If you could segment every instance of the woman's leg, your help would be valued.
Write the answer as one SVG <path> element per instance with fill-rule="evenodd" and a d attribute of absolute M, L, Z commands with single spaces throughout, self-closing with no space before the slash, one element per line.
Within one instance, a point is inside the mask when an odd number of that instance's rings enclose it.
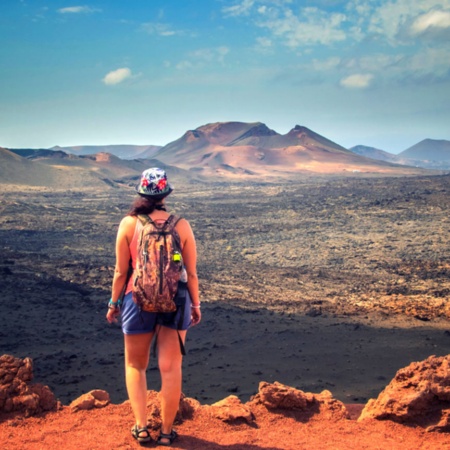
<path fill-rule="evenodd" d="M 182 357 L 177 330 L 161 326 L 158 332 L 158 338 L 157 342 L 158 348 L 158 363 L 161 376 L 161 405 L 162 433 L 167 434 L 171 432 L 174 420 L 178 409 L 181 396 L 182 374 Z M 186 331 L 178 331 L 184 343 L 186 335 Z"/>
<path fill-rule="evenodd" d="M 146 370 L 148 366 L 150 355 L 150 347 L 154 332 L 149 333 L 135 334 L 134 335 L 124 334 L 125 346 L 125 369 L 126 383 L 128 394 L 137 425 L 140 428 L 147 426 L 147 391 Z"/>

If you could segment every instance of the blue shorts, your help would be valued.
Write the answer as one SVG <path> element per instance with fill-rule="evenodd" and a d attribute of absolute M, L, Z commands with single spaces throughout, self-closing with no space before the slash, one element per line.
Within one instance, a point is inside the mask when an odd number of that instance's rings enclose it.
<path fill-rule="evenodd" d="M 180 307 L 175 313 L 156 313 L 141 311 L 139 309 L 132 299 L 132 294 L 130 291 L 124 298 L 121 310 L 121 318 L 122 330 L 124 334 L 139 334 L 153 332 L 158 324 L 176 330 L 187 330 L 191 324 L 191 301 L 188 291 L 186 294 L 186 304 L 184 310 L 184 315 L 180 324 L 182 310 Z"/>

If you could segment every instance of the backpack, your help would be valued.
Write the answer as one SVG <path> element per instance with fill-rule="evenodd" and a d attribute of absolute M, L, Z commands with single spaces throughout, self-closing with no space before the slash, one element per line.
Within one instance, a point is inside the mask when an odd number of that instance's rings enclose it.
<path fill-rule="evenodd" d="M 137 215 L 143 225 L 138 242 L 135 272 L 132 293 L 133 300 L 141 310 L 149 312 L 166 313 L 174 312 L 178 309 L 174 299 L 177 293 L 178 286 L 183 268 L 180 238 L 175 226 L 181 218 L 171 214 L 164 224 L 157 226 L 147 215 Z"/>

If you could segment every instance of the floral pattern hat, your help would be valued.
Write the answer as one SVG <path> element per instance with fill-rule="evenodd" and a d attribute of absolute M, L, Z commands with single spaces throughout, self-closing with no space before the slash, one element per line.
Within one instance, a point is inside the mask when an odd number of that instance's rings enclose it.
<path fill-rule="evenodd" d="M 136 189 L 139 194 L 149 196 L 156 199 L 161 199 L 170 194 L 173 190 L 173 186 L 168 183 L 166 172 L 162 169 L 158 168 L 149 168 L 143 172 L 141 177 L 140 182 Z"/>

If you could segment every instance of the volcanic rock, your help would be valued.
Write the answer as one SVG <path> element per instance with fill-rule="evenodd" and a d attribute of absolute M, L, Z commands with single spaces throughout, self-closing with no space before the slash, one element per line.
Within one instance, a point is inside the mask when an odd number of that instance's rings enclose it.
<path fill-rule="evenodd" d="M 56 398 L 49 388 L 40 384 L 31 385 L 30 383 L 33 378 L 33 371 L 32 360 L 29 358 L 20 359 L 9 355 L 4 355 L 0 357 L 0 412 L 20 412 L 26 417 L 37 414 L 43 411 L 55 410 L 58 405 Z"/>
<path fill-rule="evenodd" d="M 284 385 L 278 382 L 271 383 L 261 382 L 259 385 L 259 392 L 251 400 L 250 404 L 262 404 L 267 408 L 273 410 L 298 410 L 306 412 L 309 414 L 320 414 L 329 419 L 345 419 L 349 417 L 348 411 L 343 403 L 335 399 L 329 391 L 325 390 L 319 394 L 307 393 L 289 386 Z"/>
<path fill-rule="evenodd" d="M 93 390 L 85 394 L 84 394 L 73 401 L 70 405 L 71 411 L 76 412 L 82 410 L 88 410 L 96 408 L 102 408 L 106 406 L 110 403 L 110 397 L 107 391 L 101 390 Z"/>
<path fill-rule="evenodd" d="M 450 355 L 440 357 L 432 356 L 421 362 L 414 362 L 404 368 L 399 370 L 394 378 L 390 383 L 380 394 L 377 399 L 370 399 L 358 420 L 373 419 L 388 420 L 411 425 L 419 425 L 430 431 L 450 431 Z"/>
<path fill-rule="evenodd" d="M 147 393 L 148 423 L 148 427 L 154 430 L 161 428 L 161 394 L 152 390 L 148 390 Z M 179 407 L 175 420 L 175 424 L 180 424 L 187 420 L 193 420 L 195 413 L 201 407 L 200 402 L 194 399 L 186 397 L 182 392 L 180 400 Z"/>
<path fill-rule="evenodd" d="M 238 397 L 234 395 L 231 395 L 220 401 L 215 403 L 209 407 L 211 413 L 213 417 L 217 418 L 225 422 L 232 423 L 241 420 L 243 420 L 249 424 L 252 424 L 254 420 L 254 417 L 248 405 L 242 403 Z"/>

